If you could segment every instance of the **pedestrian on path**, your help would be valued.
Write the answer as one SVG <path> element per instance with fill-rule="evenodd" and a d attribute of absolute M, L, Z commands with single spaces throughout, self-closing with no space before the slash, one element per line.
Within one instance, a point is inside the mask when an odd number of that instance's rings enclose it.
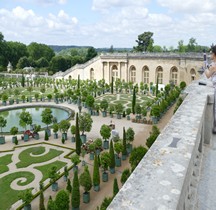
<path fill-rule="evenodd" d="M 210 65 L 209 66 L 206 62 L 206 67 L 205 71 L 204 71 L 207 78 L 211 78 L 213 84 L 214 90 L 214 98 L 213 109 L 214 117 L 213 124 L 213 128 L 212 130 L 213 134 L 216 134 L 216 104 L 215 106 L 216 102 L 216 45 L 214 46 L 212 46 L 211 51 L 211 59 L 212 61 Z"/>

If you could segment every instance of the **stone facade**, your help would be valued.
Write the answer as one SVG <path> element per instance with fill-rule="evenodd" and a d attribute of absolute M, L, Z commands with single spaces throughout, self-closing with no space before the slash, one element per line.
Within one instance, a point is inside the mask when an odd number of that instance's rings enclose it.
<path fill-rule="evenodd" d="M 128 82 L 131 81 L 139 84 L 140 82 L 149 83 L 151 82 L 156 83 L 158 75 L 160 84 L 168 84 L 171 80 L 178 85 L 181 81 L 185 81 L 188 85 L 192 80 L 195 80 L 199 78 L 198 70 L 203 66 L 203 58 L 202 54 L 136 54 L 132 53 L 128 54 L 124 53 L 118 54 L 102 54 L 96 57 L 84 64 L 76 65 L 69 69 L 65 72 L 60 72 L 54 75 L 55 78 L 66 78 L 64 79 L 72 78 L 77 79 L 79 74 L 81 79 L 93 79 L 97 80 L 104 79 L 108 83 L 110 83 L 113 77 L 115 81 L 118 77 L 119 78 Z"/>

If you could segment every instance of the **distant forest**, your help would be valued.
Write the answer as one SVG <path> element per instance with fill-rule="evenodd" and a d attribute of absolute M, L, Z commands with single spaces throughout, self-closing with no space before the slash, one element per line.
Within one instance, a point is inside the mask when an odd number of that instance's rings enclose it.
<path fill-rule="evenodd" d="M 59 52 L 66 50 L 67 52 L 70 49 L 87 49 L 91 47 L 92 46 L 82 46 L 70 45 L 66 46 L 62 45 L 47 45 L 57 54 L 63 54 Z M 132 51 L 133 48 L 115 48 L 114 50 L 112 45 L 110 48 L 95 48 L 95 49 L 98 53 L 103 52 L 110 52 L 112 48 L 114 51 L 121 52 L 127 52 Z"/>

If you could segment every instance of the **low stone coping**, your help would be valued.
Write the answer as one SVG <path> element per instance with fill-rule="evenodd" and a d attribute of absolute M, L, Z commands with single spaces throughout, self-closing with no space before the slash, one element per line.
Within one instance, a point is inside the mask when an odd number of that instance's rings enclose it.
<path fill-rule="evenodd" d="M 126 182 L 107 209 L 110 210 L 161 210 L 188 209 L 184 207 L 188 189 L 190 184 L 190 180 L 193 172 L 193 168 L 194 160 L 197 156 L 205 115 L 208 98 L 207 96 L 213 94 L 213 88 L 209 81 L 207 86 L 198 85 L 198 82 L 194 82 L 187 88 L 186 93 L 188 94 L 182 104 L 161 133 L 157 139 Z"/>

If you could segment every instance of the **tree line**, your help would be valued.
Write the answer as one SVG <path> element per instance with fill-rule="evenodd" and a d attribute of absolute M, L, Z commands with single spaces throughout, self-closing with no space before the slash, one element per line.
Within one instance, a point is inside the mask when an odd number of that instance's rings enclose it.
<path fill-rule="evenodd" d="M 13 69 L 17 69 L 19 70 L 25 67 L 33 67 L 44 72 L 48 72 L 52 74 L 58 71 L 64 71 L 73 66 L 77 64 L 81 64 L 86 62 L 91 59 L 97 55 L 97 51 L 92 47 L 86 48 L 84 53 L 80 53 L 77 49 L 72 49 L 70 54 L 66 56 L 55 54 L 54 50 L 46 44 L 42 44 L 33 42 L 28 45 L 18 42 L 9 41 L 5 41 L 2 33 L 0 31 L 0 71 L 6 71 L 8 63 L 11 62 Z"/>
<path fill-rule="evenodd" d="M 178 45 L 176 49 L 172 46 L 168 48 L 165 46 L 162 47 L 158 45 L 154 45 L 153 32 L 145 32 L 139 35 L 138 34 L 138 39 L 136 40 L 137 44 L 137 46 L 134 46 L 133 49 L 134 52 L 170 52 L 185 53 L 190 52 L 188 53 L 195 52 L 200 52 L 209 51 L 210 49 L 210 47 L 206 46 L 202 46 L 197 43 L 196 39 L 192 37 L 189 39 L 188 44 L 185 45 L 183 40 L 178 41 Z"/>

